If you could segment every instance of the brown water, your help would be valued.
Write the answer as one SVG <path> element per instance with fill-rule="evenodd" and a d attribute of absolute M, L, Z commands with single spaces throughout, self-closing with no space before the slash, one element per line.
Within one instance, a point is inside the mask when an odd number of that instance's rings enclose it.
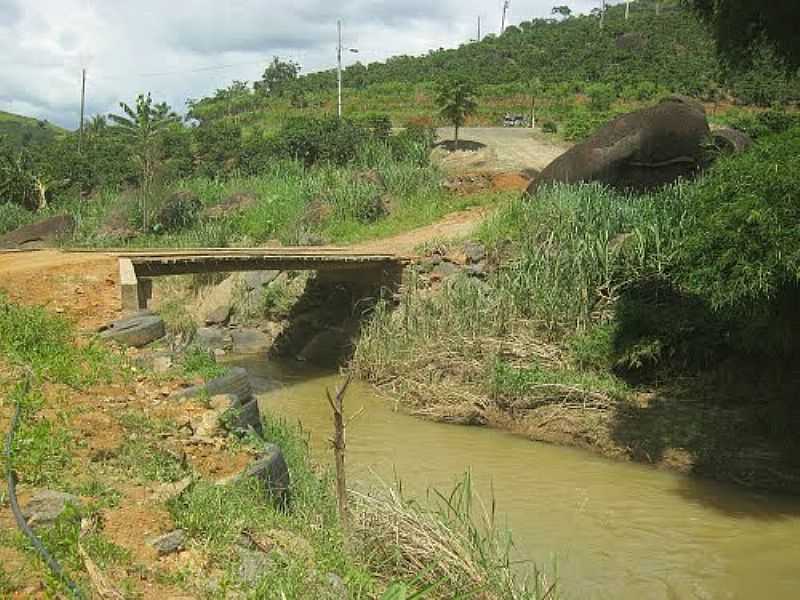
<path fill-rule="evenodd" d="M 586 452 L 531 442 L 499 431 L 431 423 L 394 411 L 391 401 L 377 395 L 369 386 L 354 383 L 346 399 L 347 412 L 365 411 L 348 429 L 348 479 L 365 483 L 394 480 L 395 472 L 410 493 L 423 493 L 430 485 L 447 491 L 469 469 L 475 486 L 485 499 L 493 493 L 517 544 L 517 557 L 531 560 L 550 571 L 555 557 L 562 594 L 568 598 L 660 599 L 709 598 L 800 599 L 800 499 L 776 497 L 625 463 L 612 462 Z M 262 407 L 303 425 L 311 435 L 312 449 L 320 460 L 330 460 L 329 443 L 331 415 L 323 390 L 340 382 L 336 375 L 253 361 L 240 363 L 254 375 L 263 379 Z"/>

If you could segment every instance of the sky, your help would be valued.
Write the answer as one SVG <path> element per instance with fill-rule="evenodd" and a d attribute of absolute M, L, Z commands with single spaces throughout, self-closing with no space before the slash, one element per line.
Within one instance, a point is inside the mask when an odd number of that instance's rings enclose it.
<path fill-rule="evenodd" d="M 499 31 L 503 0 L 136 0 L 0 0 L 0 110 L 46 119 L 73 130 L 79 123 L 81 68 L 87 68 L 86 116 L 117 111 L 120 101 L 132 102 L 138 93 L 151 91 L 155 100 L 168 102 L 175 110 L 184 111 L 186 100 L 207 95 L 235 80 L 257 81 L 272 56 L 296 60 L 306 73 L 336 66 L 336 20 L 342 18 L 345 46 L 358 48 L 359 55 L 346 54 L 347 61 L 375 62 L 400 54 L 418 55 L 440 47 L 455 47 L 476 35 L 477 19 L 481 15 L 484 34 Z M 600 0 L 511 0 L 508 22 L 513 24 L 536 17 L 548 17 L 553 6 L 566 4 L 576 12 L 586 12 L 600 5 Z"/>

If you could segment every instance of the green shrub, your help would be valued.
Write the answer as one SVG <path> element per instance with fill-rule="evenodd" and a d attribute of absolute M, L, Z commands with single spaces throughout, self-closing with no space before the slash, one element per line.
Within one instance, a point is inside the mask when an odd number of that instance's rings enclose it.
<path fill-rule="evenodd" d="M 554 121 L 550 120 L 544 120 L 541 126 L 541 130 L 545 133 L 557 133 L 558 129 L 557 125 Z"/>
<path fill-rule="evenodd" d="M 188 228 L 197 222 L 202 205 L 198 197 L 190 191 L 180 190 L 169 195 L 158 210 L 152 226 L 154 233 L 173 232 Z"/>
<path fill-rule="evenodd" d="M 687 289 L 706 299 L 715 307 L 740 307 L 769 301 L 785 286 L 800 282 L 800 146 L 800 127 L 762 140 L 750 152 L 720 160 L 698 184 L 688 189 L 688 205 L 695 220 L 684 241 L 679 260 L 679 279 Z"/>
<path fill-rule="evenodd" d="M 0 203 L 0 236 L 19 227 L 29 223 L 34 219 L 34 214 L 19 205 L 7 202 L 8 203 Z"/>
<path fill-rule="evenodd" d="M 279 153 L 285 157 L 302 161 L 308 166 L 321 162 L 328 162 L 339 165 L 343 165 L 353 160 L 356 156 L 359 148 L 368 138 L 368 131 L 348 121 L 330 118 L 291 118 L 275 137 L 276 147 Z"/>

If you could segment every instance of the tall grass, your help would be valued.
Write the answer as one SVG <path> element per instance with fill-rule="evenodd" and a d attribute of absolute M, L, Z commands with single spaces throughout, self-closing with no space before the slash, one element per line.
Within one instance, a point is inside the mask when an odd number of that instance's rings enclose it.
<path fill-rule="evenodd" d="M 395 388 L 417 411 L 437 417 L 468 422 L 480 422 L 488 411 L 529 390 L 560 399 L 596 393 L 609 400 L 622 394 L 618 380 L 609 376 L 585 376 L 579 369 L 603 362 L 603 357 L 588 357 L 588 353 L 608 350 L 609 344 L 596 344 L 590 339 L 597 327 L 614 320 L 614 307 L 626 287 L 643 278 L 662 276 L 673 257 L 682 229 L 688 225 L 682 188 L 678 186 L 656 195 L 627 197 L 593 185 L 545 189 L 533 199 L 516 199 L 503 206 L 484 225 L 479 235 L 502 266 L 484 283 L 459 276 L 447 281 L 433 294 L 422 279 L 412 276 L 406 281 L 400 306 L 395 310 L 379 305 L 373 320 L 367 324 L 354 357 L 354 366 L 363 378 Z M 575 358 L 574 347 L 582 348 L 580 362 Z"/>
<path fill-rule="evenodd" d="M 373 236 L 385 235 L 431 222 L 447 212 L 475 202 L 486 202 L 487 198 L 467 200 L 456 198 L 441 189 L 441 174 L 411 147 L 409 155 L 398 160 L 389 145 L 382 143 L 365 144 L 355 162 L 345 167 L 326 165 L 307 168 L 297 161 L 278 161 L 257 176 L 218 180 L 194 176 L 155 192 L 150 202 L 152 213 L 175 190 L 186 190 L 196 195 L 204 210 L 219 204 L 235 193 L 250 194 L 256 201 L 239 213 L 225 215 L 216 219 L 200 217 L 194 225 L 181 231 L 166 233 L 139 233 L 129 240 L 114 235 L 115 224 L 121 224 L 123 229 L 135 230 L 135 192 L 105 190 L 89 201 L 76 199 L 60 207 L 76 215 L 79 229 L 71 243 L 79 246 L 182 247 L 219 247 L 257 245 L 273 240 L 286 244 L 344 243 Z"/>

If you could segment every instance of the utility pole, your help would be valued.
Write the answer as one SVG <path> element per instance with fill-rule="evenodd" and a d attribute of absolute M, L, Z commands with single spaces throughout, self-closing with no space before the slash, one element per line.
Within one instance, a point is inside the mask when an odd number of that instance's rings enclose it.
<path fill-rule="evenodd" d="M 600 22 L 600 26 L 601 30 L 604 29 L 604 20 L 606 9 L 606 0 L 601 0 L 601 7 Z"/>
<path fill-rule="evenodd" d="M 479 15 L 477 18 L 477 41 L 480 42 L 481 40 L 481 18 Z"/>
<path fill-rule="evenodd" d="M 342 23 L 340 19 L 337 22 L 338 35 L 337 58 L 337 74 L 338 96 L 338 118 L 342 119 Z"/>
<path fill-rule="evenodd" d="M 85 100 L 86 71 L 85 67 L 82 71 L 81 94 L 80 117 L 79 133 L 78 152 L 80 154 L 82 150 L 83 135 L 84 129 Z"/>
<path fill-rule="evenodd" d="M 626 0 L 625 18 L 626 22 L 629 18 L 630 10 L 630 6 L 631 0 Z"/>
<path fill-rule="evenodd" d="M 340 120 L 342 117 L 342 56 L 343 51 L 342 36 L 342 24 L 341 19 L 337 21 L 338 36 L 337 57 L 337 75 L 338 97 L 338 109 L 337 113 Z M 355 48 L 348 48 L 348 52 L 357 53 L 360 51 Z"/>
<path fill-rule="evenodd" d="M 504 2 L 502 15 L 501 26 L 500 34 L 502 35 L 505 29 L 506 19 L 507 13 L 509 9 L 510 5 L 510 0 L 505 0 Z"/>

